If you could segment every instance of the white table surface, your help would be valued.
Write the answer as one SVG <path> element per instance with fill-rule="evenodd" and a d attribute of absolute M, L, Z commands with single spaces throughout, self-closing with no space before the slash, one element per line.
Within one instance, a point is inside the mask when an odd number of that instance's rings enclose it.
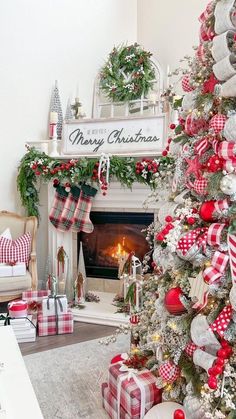
<path fill-rule="evenodd" d="M 0 327 L 0 363 L 4 362 L 4 369 L 0 371 L 0 403 L 2 408 L 6 410 L 6 415 L 0 415 L 0 419 L 43 419 L 41 411 L 24 363 L 18 344 L 11 326 Z"/>

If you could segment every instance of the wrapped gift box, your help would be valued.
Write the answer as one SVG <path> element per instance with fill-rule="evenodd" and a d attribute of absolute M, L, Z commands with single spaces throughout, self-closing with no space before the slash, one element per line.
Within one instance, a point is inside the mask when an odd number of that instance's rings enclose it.
<path fill-rule="evenodd" d="M 50 290 L 39 290 L 35 291 L 30 290 L 22 292 L 22 300 L 24 300 L 28 302 L 36 301 L 37 302 L 42 302 L 42 299 L 50 294 Z"/>
<path fill-rule="evenodd" d="M 38 314 L 38 335 L 40 336 L 44 336 L 60 334 L 64 334 L 73 333 L 73 315 L 71 311 L 69 309 L 67 313 L 56 316 L 55 315 L 51 316 L 44 316 L 41 311 Z"/>
<path fill-rule="evenodd" d="M 103 407 L 108 414 L 112 419 L 117 419 L 117 401 L 110 391 L 107 383 L 103 383 L 102 386 L 102 401 Z M 120 419 L 131 419 L 131 418 L 124 410 L 121 406 L 120 413 Z M 133 419 L 139 419 L 139 415 L 132 418 Z"/>
<path fill-rule="evenodd" d="M 0 277 L 4 277 L 21 276 L 25 276 L 26 274 L 26 264 L 23 262 L 17 262 L 16 264 L 12 266 L 8 264 L 4 263 L 0 263 Z"/>
<path fill-rule="evenodd" d="M 36 340 L 36 329 L 37 321 L 36 316 L 28 315 L 27 317 L 8 319 L 7 323 L 6 322 L 7 314 L 3 314 L 1 315 L 0 316 L 0 327 L 6 325 L 4 324 L 10 324 L 12 327 L 16 337 L 18 343 L 27 342 L 32 342 Z"/>
<path fill-rule="evenodd" d="M 121 371 L 120 369 L 122 365 L 121 363 L 111 364 L 109 368 L 109 378 L 108 380 L 109 390 L 124 410 L 132 417 L 140 417 L 141 407 L 141 403 L 143 402 L 146 410 L 150 410 L 153 405 L 161 402 L 161 390 L 156 387 L 156 377 L 147 369 L 130 374 L 128 371 Z M 143 401 L 141 399 L 141 387 L 143 390 Z M 119 387 L 120 389 L 120 401 L 118 399 Z"/>
<path fill-rule="evenodd" d="M 52 316 L 56 314 L 60 315 L 62 314 L 66 314 L 68 310 L 68 303 L 66 295 L 59 295 L 55 297 L 48 296 L 50 297 L 44 297 L 42 300 L 42 312 L 43 316 Z"/>

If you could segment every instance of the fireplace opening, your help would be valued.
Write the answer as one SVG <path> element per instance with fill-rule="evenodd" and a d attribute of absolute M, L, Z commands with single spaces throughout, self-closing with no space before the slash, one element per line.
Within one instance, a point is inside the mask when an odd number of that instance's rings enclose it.
<path fill-rule="evenodd" d="M 82 242 L 84 255 L 86 274 L 89 277 L 114 279 L 118 279 L 118 273 L 120 265 L 132 250 L 141 261 L 145 254 L 149 251 L 149 247 L 145 237 L 145 233 L 141 231 L 154 221 L 154 213 L 134 213 L 112 212 L 94 212 L 91 213 L 90 218 L 94 226 L 94 230 L 92 234 L 78 233 L 78 243 Z M 79 254 L 80 246 L 78 246 L 78 256 Z"/>

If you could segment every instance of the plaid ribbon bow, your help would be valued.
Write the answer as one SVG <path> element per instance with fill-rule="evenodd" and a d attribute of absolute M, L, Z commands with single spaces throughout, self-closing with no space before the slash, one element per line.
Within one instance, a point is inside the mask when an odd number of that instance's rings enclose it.
<path fill-rule="evenodd" d="M 212 223 L 208 229 L 207 236 L 207 243 L 211 246 L 213 246 L 220 245 L 222 232 L 225 226 L 225 224 L 223 223 Z M 218 207 L 216 207 L 217 212 L 219 207 L 220 210 L 221 203 L 218 203 Z"/>
<path fill-rule="evenodd" d="M 221 278 L 225 271 L 229 260 L 229 256 L 221 252 L 217 251 L 216 251 L 213 256 L 211 262 L 211 266 L 207 268 L 203 271 L 203 277 L 205 282 L 209 284 L 215 283 L 215 282 Z"/>

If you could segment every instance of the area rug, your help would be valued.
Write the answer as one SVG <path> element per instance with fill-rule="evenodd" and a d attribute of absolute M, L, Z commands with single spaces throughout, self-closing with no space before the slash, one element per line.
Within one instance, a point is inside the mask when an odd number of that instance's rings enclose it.
<path fill-rule="evenodd" d="M 127 351 L 129 347 L 129 338 L 126 334 L 118 337 L 117 341 L 106 346 L 99 344 L 99 340 L 94 340 L 24 356 L 24 360 L 42 412 L 44 419 L 107 419 L 108 417 L 102 407 L 101 398 L 101 383 L 107 380 L 107 372 L 109 363 L 114 355 Z"/>

